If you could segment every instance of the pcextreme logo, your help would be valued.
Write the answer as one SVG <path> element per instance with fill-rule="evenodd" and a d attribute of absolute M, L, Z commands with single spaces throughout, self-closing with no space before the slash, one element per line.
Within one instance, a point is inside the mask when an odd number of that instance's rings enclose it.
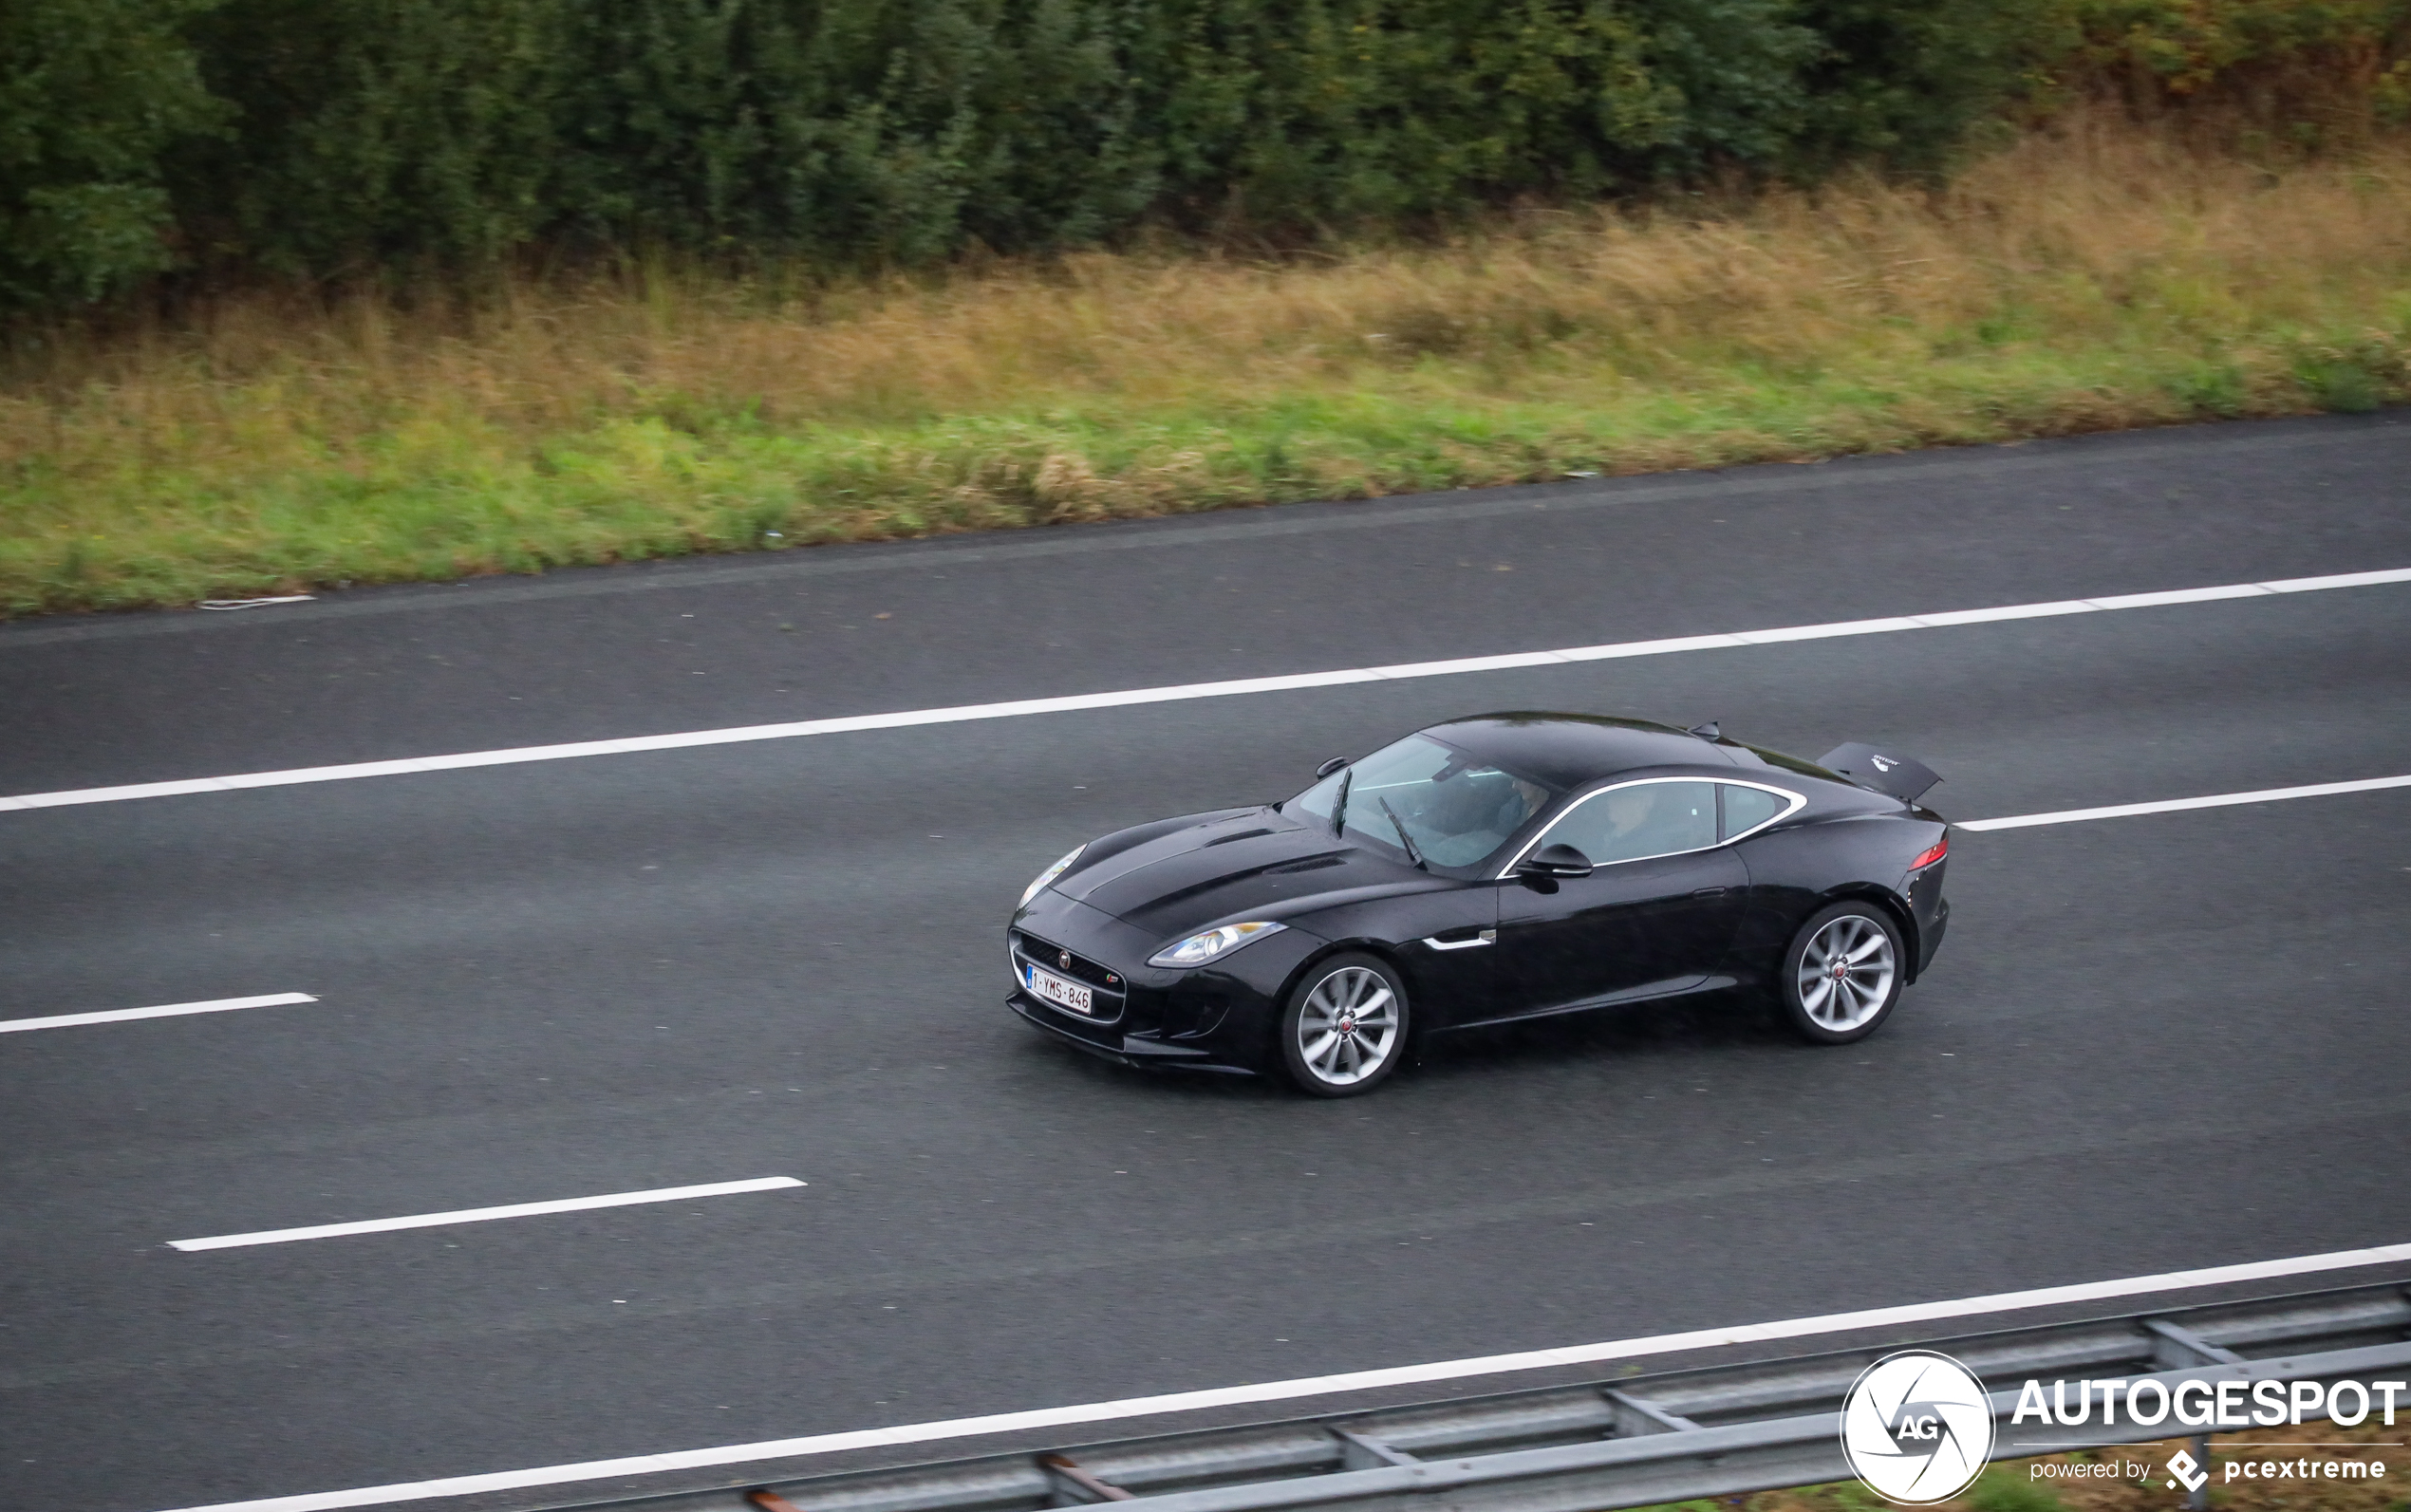
<path fill-rule="evenodd" d="M 2189 1493 L 2200 1490 L 2208 1483 L 2209 1475 L 2188 1450 L 2180 1449 L 2170 1460 L 2168 1465 L 2171 1477 L 2167 1484 L 2171 1489 L 2180 1489 Z"/>
<path fill-rule="evenodd" d="M 1986 1390 L 1974 1373 L 1948 1355 L 1913 1349 L 1887 1355 L 1866 1369 L 1854 1383 L 1844 1400 L 1841 1434 L 1843 1452 L 1854 1473 L 1881 1498 L 1903 1506 L 1927 1506 L 1953 1497 L 1973 1481 L 1990 1458 L 1993 1441 L 1993 1419 Z"/>

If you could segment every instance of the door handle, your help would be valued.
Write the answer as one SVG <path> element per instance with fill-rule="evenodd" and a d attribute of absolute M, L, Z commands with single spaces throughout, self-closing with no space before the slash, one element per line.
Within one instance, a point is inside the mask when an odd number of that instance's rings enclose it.
<path fill-rule="evenodd" d="M 1695 899 L 1704 899 L 1719 897 L 1734 889 L 1724 887 L 1712 887 L 1693 890 L 1691 896 Z"/>
<path fill-rule="evenodd" d="M 1451 951 L 1488 945 L 1496 942 L 1496 929 L 1484 929 L 1472 937 L 1454 940 L 1446 940 L 1436 937 L 1427 937 L 1421 942 L 1434 951 Z"/>

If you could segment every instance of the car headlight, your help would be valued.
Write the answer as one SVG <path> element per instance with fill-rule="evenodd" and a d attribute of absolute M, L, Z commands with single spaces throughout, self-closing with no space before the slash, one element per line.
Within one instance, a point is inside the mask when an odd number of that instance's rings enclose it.
<path fill-rule="evenodd" d="M 1187 938 L 1149 958 L 1148 965 L 1162 967 L 1185 967 L 1197 965 L 1216 958 L 1254 939 L 1284 929 L 1285 925 L 1278 922 L 1260 921 L 1226 924 Z"/>
<path fill-rule="evenodd" d="M 1017 905 L 1017 909 L 1027 905 L 1039 892 L 1065 871 L 1086 849 L 1084 843 L 1069 852 L 1032 881 L 1024 890 Z"/>

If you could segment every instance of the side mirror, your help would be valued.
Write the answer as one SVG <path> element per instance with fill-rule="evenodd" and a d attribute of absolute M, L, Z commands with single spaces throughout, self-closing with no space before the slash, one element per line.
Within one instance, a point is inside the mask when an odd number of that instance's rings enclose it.
<path fill-rule="evenodd" d="M 1316 769 L 1315 776 L 1318 779 L 1325 778 L 1348 766 L 1352 759 L 1344 756 L 1336 756 L 1326 760 Z"/>
<path fill-rule="evenodd" d="M 1518 876 L 1558 879 L 1585 877 L 1592 873 L 1594 868 L 1588 857 L 1574 846 L 1557 842 L 1542 848 L 1520 862 L 1514 870 Z"/>

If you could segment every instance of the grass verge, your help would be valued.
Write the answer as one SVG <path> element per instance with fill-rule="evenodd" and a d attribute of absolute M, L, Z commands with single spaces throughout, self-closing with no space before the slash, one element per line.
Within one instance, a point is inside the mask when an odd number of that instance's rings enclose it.
<path fill-rule="evenodd" d="M 2411 399 L 2411 143 L 2384 143 L 2354 160 L 2256 167 L 2080 115 L 2019 142 L 1934 191 L 1858 179 L 1817 194 L 1518 215 L 1444 246 L 1375 248 L 1310 261 L 1125 253 L 953 271 L 943 279 L 819 285 L 648 272 L 600 285 L 515 281 L 448 298 L 230 296 L 197 307 L 179 327 L 27 337 L 0 370 L 0 614 L 178 604 L 209 597 L 1193 510 L 1975 442 L 2213 418 L 2368 409 Z"/>

